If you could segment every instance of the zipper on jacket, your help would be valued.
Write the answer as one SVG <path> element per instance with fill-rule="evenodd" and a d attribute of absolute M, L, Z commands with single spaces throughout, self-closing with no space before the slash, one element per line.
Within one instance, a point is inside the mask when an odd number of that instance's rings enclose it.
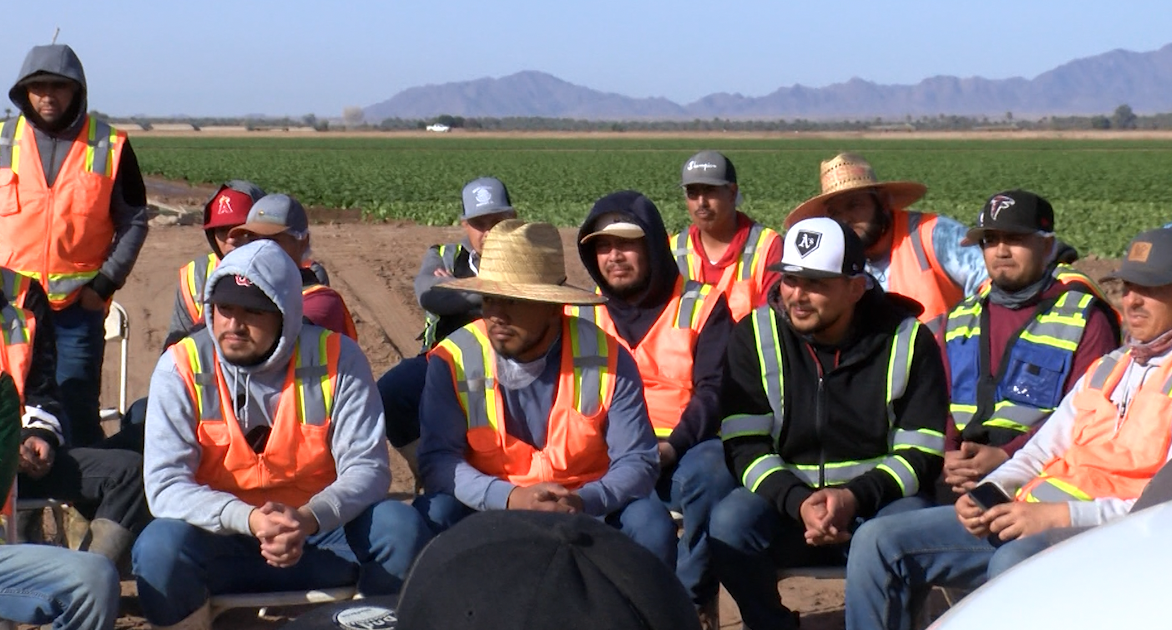
<path fill-rule="evenodd" d="M 824 401 L 825 396 L 824 373 L 820 358 L 814 348 L 807 344 L 806 347 L 814 361 L 818 376 L 816 392 L 815 409 L 815 433 L 818 444 L 819 453 L 818 464 L 818 489 L 826 487 L 825 476 L 825 466 L 826 456 L 824 443 L 822 437 L 826 411 Z"/>

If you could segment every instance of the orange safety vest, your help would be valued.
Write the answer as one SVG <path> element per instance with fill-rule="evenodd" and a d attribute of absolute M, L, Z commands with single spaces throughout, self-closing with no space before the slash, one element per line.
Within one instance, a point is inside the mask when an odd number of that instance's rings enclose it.
<path fill-rule="evenodd" d="M 672 299 L 665 306 L 660 316 L 633 350 L 617 333 L 613 321 L 605 305 L 585 306 L 566 306 L 566 314 L 594 322 L 632 354 L 643 380 L 644 394 L 649 416 L 656 436 L 661 439 L 669 437 L 691 399 L 693 390 L 693 367 L 695 346 L 720 293 L 711 286 L 678 277 Z"/>
<path fill-rule="evenodd" d="M 0 354 L 0 370 L 12 376 L 20 397 L 23 403 L 25 385 L 31 366 L 36 328 L 36 320 L 32 312 L 16 306 L 14 302 L 9 302 L 0 309 L 0 338 L 2 338 L 3 350 Z"/>
<path fill-rule="evenodd" d="M 343 311 L 345 331 L 341 331 L 352 339 L 357 341 L 357 330 L 351 314 L 340 294 L 337 294 Z M 319 284 L 315 284 L 307 287 L 303 287 L 302 292 L 303 298 L 313 293 L 328 290 L 332 291 L 332 288 Z"/>
<path fill-rule="evenodd" d="M 179 282 L 182 296 L 189 316 L 194 324 L 203 321 L 203 292 L 207 280 L 219 263 L 219 259 L 214 252 L 207 254 L 206 259 L 196 259 L 189 262 L 179 270 Z"/>
<path fill-rule="evenodd" d="M 495 376 L 496 356 L 489 342 L 484 321 L 478 320 L 452 333 L 428 353 L 448 363 L 457 395 L 467 417 L 467 462 L 479 471 L 523 487 L 543 482 L 553 482 L 573 490 L 602 477 L 610 467 L 605 434 L 607 415 L 614 394 L 618 349 L 618 342 L 589 321 L 571 317 L 563 317 L 560 375 L 554 402 L 551 407 L 545 448 L 538 449 L 506 432 L 504 398 Z"/>
<path fill-rule="evenodd" d="M 726 296 L 734 322 L 738 321 L 759 305 L 769 287 L 764 286 L 768 252 L 781 237 L 774 231 L 754 222 L 750 228 L 748 237 L 736 263 L 725 268 L 716 286 L 718 291 Z M 681 274 L 688 280 L 700 281 L 703 262 L 698 254 L 688 229 L 671 238 L 669 243 Z"/>
<path fill-rule="evenodd" d="M 918 318 L 937 336 L 943 329 L 949 312 L 964 298 L 964 289 L 956 284 L 943 269 L 936 256 L 932 238 L 932 232 L 937 220 L 936 215 L 907 211 L 895 211 L 893 229 L 894 235 L 888 272 L 888 291 L 916 300 L 925 309 Z"/>
<path fill-rule="evenodd" d="M 195 480 L 213 489 L 230 493 L 256 507 L 273 500 L 294 507 L 301 507 L 338 477 L 329 439 L 336 386 L 341 335 L 315 326 L 304 326 L 297 338 L 273 421 L 271 432 L 263 452 L 257 455 L 248 443 L 236 418 L 233 403 L 235 397 L 226 384 L 210 333 L 205 329 L 173 345 L 171 351 L 195 411 L 196 434 L 202 450 Z"/>
<path fill-rule="evenodd" d="M 52 309 L 61 310 L 75 301 L 81 288 L 94 278 L 109 254 L 114 236 L 114 225 L 110 212 L 110 204 L 122 149 L 126 142 L 126 134 L 97 119 L 88 117 L 68 153 L 52 188 L 47 186 L 33 130 L 22 115 L 14 122 L 0 124 L 0 264 L 39 280 L 46 290 Z"/>
<path fill-rule="evenodd" d="M 1087 501 L 1107 497 L 1128 500 L 1138 498 L 1145 486 L 1167 461 L 1172 434 L 1172 362 L 1166 362 L 1155 370 L 1133 396 L 1120 419 L 1120 409 L 1108 398 L 1124 375 L 1131 361 L 1129 352 L 1117 350 L 1099 359 L 1088 369 L 1082 388 L 1075 394 L 1073 402 L 1076 412 L 1071 447 L 1044 466 L 1040 475 L 1021 488 L 1017 495 L 1018 501 L 1039 502 Z"/>

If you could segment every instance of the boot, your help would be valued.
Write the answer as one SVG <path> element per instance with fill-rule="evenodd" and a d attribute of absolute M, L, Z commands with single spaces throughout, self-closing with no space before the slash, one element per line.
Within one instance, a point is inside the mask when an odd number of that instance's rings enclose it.
<path fill-rule="evenodd" d="M 89 529 L 90 521 L 72 506 L 65 508 L 63 521 L 64 527 L 61 538 L 68 547 L 73 550 L 84 550 L 89 546 L 91 535 Z"/>
<path fill-rule="evenodd" d="M 108 519 L 97 518 L 90 523 L 90 531 L 91 535 L 88 547 L 84 550 L 107 557 L 117 567 L 122 567 L 121 561 L 126 556 L 135 539 L 135 535 L 129 530 L 117 523 Z"/>
<path fill-rule="evenodd" d="M 200 608 L 184 619 L 173 625 L 169 626 L 152 625 L 151 627 L 157 630 L 211 630 L 212 626 L 212 620 L 210 600 L 203 604 Z"/>
<path fill-rule="evenodd" d="M 401 455 L 406 462 L 413 476 L 414 484 L 415 494 L 420 494 L 422 490 L 422 480 L 419 471 L 418 458 L 417 453 L 419 440 L 416 440 L 402 447 L 396 448 L 397 452 Z"/>

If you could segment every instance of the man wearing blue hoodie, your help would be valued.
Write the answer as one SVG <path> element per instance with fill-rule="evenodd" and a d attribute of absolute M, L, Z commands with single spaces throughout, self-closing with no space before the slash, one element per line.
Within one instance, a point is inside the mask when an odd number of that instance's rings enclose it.
<path fill-rule="evenodd" d="M 358 346 L 347 336 L 302 322 L 301 276 L 296 265 L 274 241 L 254 241 L 227 254 L 209 279 L 204 292 L 206 328 L 180 341 L 161 357 L 152 376 L 147 414 L 144 477 L 149 507 L 156 519 L 140 535 L 132 555 L 144 615 L 155 627 L 210 628 L 209 596 L 228 593 L 299 590 L 355 585 L 365 595 L 396 594 L 411 563 L 431 535 L 421 516 L 407 505 L 386 499 L 390 478 L 383 417 L 370 367 Z"/>
<path fill-rule="evenodd" d="M 104 347 L 104 321 L 109 300 L 129 275 L 147 235 L 146 193 L 138 163 L 125 133 L 87 115 L 87 85 L 82 64 L 72 49 L 64 45 L 35 46 L 27 56 L 9 96 L 22 115 L 0 125 L 0 252 L 10 269 L 38 279 L 47 292 L 52 309 L 58 359 L 56 377 L 61 389 L 71 394 L 63 400 L 67 417 L 67 438 L 73 446 L 88 446 L 103 438 L 99 415 L 99 396 Z"/>

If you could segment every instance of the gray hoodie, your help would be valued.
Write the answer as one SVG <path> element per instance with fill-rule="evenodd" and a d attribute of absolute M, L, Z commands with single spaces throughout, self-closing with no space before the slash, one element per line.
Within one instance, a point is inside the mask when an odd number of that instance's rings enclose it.
<path fill-rule="evenodd" d="M 82 64 L 72 49 L 64 44 L 32 47 L 24 61 L 19 75 L 8 96 L 32 126 L 46 179 L 46 185 L 52 187 L 72 144 L 85 122 L 88 106 L 87 85 Z M 148 232 L 145 188 L 137 159 L 128 141 L 123 147 L 109 209 L 116 232 L 108 256 L 91 287 L 106 299 L 123 285 L 137 258 Z M 36 123 L 40 120 L 29 102 L 27 88 L 20 83 L 37 75 L 53 75 L 66 78 L 76 83 L 81 89 L 63 119 L 63 124 L 54 129 L 44 129 Z"/>
<path fill-rule="evenodd" d="M 180 519 L 212 532 L 251 535 L 247 519 L 253 507 L 229 493 L 212 489 L 194 480 L 202 452 L 195 432 L 194 406 L 170 351 L 161 355 L 151 379 L 145 431 L 144 478 L 149 509 L 156 518 Z M 350 338 L 342 338 L 329 439 L 338 478 L 307 502 L 323 533 L 347 523 L 372 504 L 385 498 L 391 482 L 381 401 L 366 357 Z M 297 335 L 309 324 L 302 324 L 301 276 L 296 266 L 274 241 L 253 242 L 228 254 L 206 282 L 205 295 L 224 275 L 243 275 L 264 291 L 283 313 L 282 333 L 271 356 L 258 366 L 240 367 L 218 359 L 236 406 L 235 413 L 245 434 L 255 426 L 272 424 Z M 205 308 L 205 329 L 194 334 L 208 336 L 212 327 L 213 308 Z M 215 353 L 220 357 L 218 340 Z"/>

